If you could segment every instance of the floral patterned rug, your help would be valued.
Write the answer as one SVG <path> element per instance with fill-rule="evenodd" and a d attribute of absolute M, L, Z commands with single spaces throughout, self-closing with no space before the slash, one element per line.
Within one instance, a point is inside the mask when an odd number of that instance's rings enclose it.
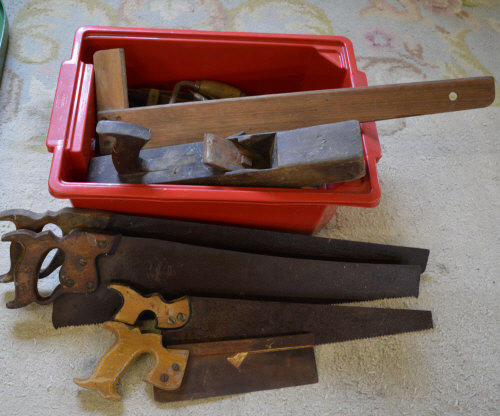
<path fill-rule="evenodd" d="M 427 332 L 316 347 L 320 381 L 316 385 L 170 405 L 153 403 L 151 388 L 141 381 L 153 361 L 143 356 L 119 383 L 123 402 L 107 402 L 92 391 L 82 391 L 72 380 L 90 373 L 100 355 L 112 344 L 112 336 L 99 326 L 54 330 L 50 323 L 50 307 L 31 306 L 20 311 L 0 308 L 0 405 L 2 414 L 106 414 L 175 414 L 372 415 L 500 415 L 500 340 L 498 335 L 500 282 L 498 278 L 500 237 L 499 96 L 497 83 L 497 99 L 491 108 L 467 112 L 388 121 L 377 123 L 383 155 L 378 167 L 382 189 L 382 203 L 375 209 L 341 208 L 320 234 L 324 236 L 431 248 L 431 258 L 421 286 L 421 298 L 373 302 L 374 306 L 409 307 L 434 310 L 436 330 Z M 7 0 L 5 6 L 10 25 L 10 41 L 0 92 L 0 210 L 16 207 L 41 211 L 67 206 L 69 202 L 52 198 L 46 189 L 51 156 L 45 149 L 45 140 L 61 61 L 70 57 L 75 29 L 87 25 L 175 28 L 228 31 L 300 33 L 347 36 L 353 43 L 359 68 L 366 72 L 370 85 L 461 77 L 492 75 L 500 80 L 500 2 L 496 0 L 364 0 L 347 2 L 320 0 Z M 8 246 L 0 243 L 0 273 L 8 269 Z M 13 298 L 12 286 L 0 286 L 3 301 Z M 0 223 L 1 234 L 12 228 L 8 224 Z"/>

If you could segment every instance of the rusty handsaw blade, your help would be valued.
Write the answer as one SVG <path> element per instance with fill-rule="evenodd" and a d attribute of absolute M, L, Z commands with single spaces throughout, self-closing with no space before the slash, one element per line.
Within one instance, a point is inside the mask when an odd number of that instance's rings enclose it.
<path fill-rule="evenodd" d="M 131 328 L 121 322 L 109 321 L 104 323 L 103 327 L 113 332 L 116 337 L 115 344 L 102 356 L 92 374 L 86 378 L 79 378 L 74 380 L 79 386 L 99 392 L 106 399 L 120 400 L 121 396 L 116 389 L 116 384 L 129 365 L 139 356 L 145 353 L 152 355 L 155 364 L 144 380 L 157 388 L 157 401 L 175 401 L 201 398 L 316 383 L 318 379 L 313 346 L 315 337 L 311 334 L 302 334 L 278 337 L 271 337 L 190 344 L 172 348 L 163 346 L 161 334 L 143 333 L 137 328 Z"/>
<path fill-rule="evenodd" d="M 279 256 L 354 262 L 419 265 L 421 272 L 425 270 L 429 254 L 427 249 L 396 246 L 308 236 L 288 233 L 231 226 L 200 223 L 138 216 L 94 210 L 65 208 L 55 212 L 49 211 L 40 214 L 20 209 L 7 210 L 0 213 L 0 221 L 12 221 L 18 229 L 26 229 L 39 232 L 48 224 L 56 224 L 66 235 L 75 228 L 116 233 L 131 236 L 148 237 L 216 248 Z M 40 273 L 40 278 L 47 276 L 63 263 L 64 257 L 60 252 L 47 268 Z M 15 265 L 20 253 L 20 246 L 12 242 L 11 249 L 11 266 Z M 0 277 L 3 282 L 12 282 L 13 270 Z"/>
<path fill-rule="evenodd" d="M 433 328 L 432 315 L 430 311 L 420 310 L 377 308 L 350 306 L 245 300 L 190 297 L 190 319 L 183 328 L 162 330 L 165 344 L 172 345 L 204 341 L 216 341 L 231 338 L 252 338 L 273 335 L 284 335 L 309 332 L 314 334 L 316 344 L 340 342 L 424 330 Z"/>
<path fill-rule="evenodd" d="M 418 310 L 378 308 L 324 304 L 314 304 L 188 296 L 171 302 L 166 302 L 160 294 L 156 293 L 144 296 L 135 287 L 132 291 L 129 285 L 113 284 L 106 290 L 118 300 L 118 307 L 110 318 L 131 325 L 137 324 L 145 311 L 155 314 L 157 321 L 156 327 L 161 328 L 164 338 L 164 344 L 169 346 L 178 344 L 264 337 L 308 333 L 314 334 L 316 344 L 339 342 L 429 329 L 433 327 L 431 311 Z M 88 322 L 77 322 L 79 318 L 88 321 L 99 314 L 92 304 L 75 316 L 75 304 L 70 301 L 84 299 L 86 295 L 68 295 L 57 299 L 61 302 L 54 303 L 54 314 L 56 327 L 72 324 L 83 324 Z"/>
<path fill-rule="evenodd" d="M 15 283 L 15 299 L 7 304 L 8 308 L 19 308 L 34 302 L 45 304 L 71 293 L 88 295 L 81 298 L 81 306 L 85 311 L 89 302 L 96 302 L 95 308 L 101 311 L 117 306 L 105 292 L 107 284 L 111 282 L 126 283 L 144 293 L 157 292 L 168 298 L 186 295 L 249 298 L 285 299 L 307 302 L 324 302 L 364 300 L 395 297 L 418 296 L 420 267 L 412 265 L 373 264 L 316 260 L 247 253 L 186 244 L 162 240 L 96 233 L 74 230 L 64 237 L 58 237 L 49 231 L 38 233 L 27 230 L 19 230 L 3 235 L 3 241 L 12 241 L 22 246 L 22 254 L 14 267 Z M 59 272 L 60 284 L 50 296 L 42 297 L 37 290 L 38 274 L 44 255 L 53 249 L 61 249 L 64 253 L 64 262 Z M 109 315 L 103 313 L 101 322 L 109 320 Z"/>

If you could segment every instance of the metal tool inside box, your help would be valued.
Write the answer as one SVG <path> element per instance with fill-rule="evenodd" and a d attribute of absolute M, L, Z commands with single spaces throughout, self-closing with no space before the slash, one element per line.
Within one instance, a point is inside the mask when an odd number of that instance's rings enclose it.
<path fill-rule="evenodd" d="M 75 37 L 74 60 L 66 61 L 62 66 L 47 143 L 54 156 L 48 187 L 53 195 L 70 199 L 76 207 L 109 209 L 113 211 L 244 225 L 312 233 L 328 221 L 339 205 L 372 207 L 378 204 L 380 196 L 376 165 L 381 153 L 373 120 L 475 108 L 488 105 L 494 98 L 493 79 L 487 78 L 439 81 L 413 84 L 366 87 L 365 75 L 357 70 L 351 43 L 344 38 L 297 35 L 264 35 L 107 28 L 82 28 Z M 359 120 L 365 175 L 359 168 L 355 174 L 329 178 L 337 183 L 295 182 L 291 185 L 305 188 L 274 187 L 238 186 L 233 182 L 221 186 L 185 183 L 149 183 L 146 188 L 139 183 L 128 183 L 124 176 L 114 183 L 86 182 L 91 158 L 111 151 L 114 140 L 111 135 L 101 134 L 96 144 L 95 120 L 128 122 L 149 129 L 152 136 L 142 151 L 159 147 L 201 142 L 205 134 L 227 138 L 234 143 L 234 135 L 242 131 L 246 134 L 277 132 L 348 120 Z M 188 93 L 192 97 L 203 96 L 203 101 L 163 104 L 177 83 L 188 81 L 187 87 L 179 89 L 178 97 Z M 231 86 L 224 94 L 201 92 L 203 82 Z M 231 152 L 241 159 L 246 170 L 254 159 L 234 145 Z M 143 103 L 154 105 L 134 107 L 138 97 L 127 93 L 129 89 L 134 92 L 141 90 Z M 192 51 L 177 61 L 175 55 L 180 49 Z M 79 102 L 68 106 L 64 97 L 78 97 Z M 233 56 L 230 66 L 216 56 Z M 216 168 L 227 173 L 227 159 Z M 295 63 L 298 58 L 305 64 L 299 72 Z M 234 179 L 236 175 L 225 173 L 217 176 Z M 151 55 L 158 56 L 154 64 L 146 58 Z M 78 95 L 74 93 L 75 85 L 81 85 Z M 101 72 L 113 75 L 103 79 Z"/>

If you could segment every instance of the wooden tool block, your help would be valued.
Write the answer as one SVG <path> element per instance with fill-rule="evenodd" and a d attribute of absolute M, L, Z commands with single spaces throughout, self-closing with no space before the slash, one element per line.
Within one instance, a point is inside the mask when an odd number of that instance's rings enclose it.
<path fill-rule="evenodd" d="M 205 134 L 205 142 L 191 143 L 141 150 L 141 146 L 149 142 L 143 139 L 143 127 L 123 122 L 103 120 L 98 123 L 97 129 L 99 133 L 114 134 L 116 141 L 112 156 L 101 156 L 90 159 L 87 176 L 87 182 L 104 183 L 177 183 L 203 185 L 229 186 L 292 187 L 317 186 L 325 183 L 342 182 L 357 179 L 365 175 L 363 147 L 359 123 L 354 120 L 284 131 L 251 135 L 240 135 L 225 139 L 211 134 Z"/>
<path fill-rule="evenodd" d="M 128 108 L 129 107 L 128 96 L 126 70 L 124 53 L 124 49 L 110 49 L 95 52 L 93 57 L 96 89 L 96 97 L 97 111 Z M 114 143 L 113 137 L 105 135 L 99 135 L 99 148 L 100 154 L 111 154 Z"/>
<path fill-rule="evenodd" d="M 217 135 L 206 133 L 204 137 L 203 146 L 203 163 L 207 165 L 220 170 L 227 171 L 242 169 L 252 167 L 252 162 L 251 158 L 243 154 L 233 142 Z"/>

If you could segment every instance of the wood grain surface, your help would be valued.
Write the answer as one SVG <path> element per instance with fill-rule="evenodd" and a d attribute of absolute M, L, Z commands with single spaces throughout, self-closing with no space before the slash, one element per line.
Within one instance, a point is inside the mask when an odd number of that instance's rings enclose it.
<path fill-rule="evenodd" d="M 127 108 L 129 107 L 124 49 L 116 49 L 102 50 L 95 52 L 93 58 L 96 89 L 96 103 L 98 111 Z M 101 154 L 110 154 L 113 148 L 114 140 L 111 136 L 105 135 L 99 135 L 99 149 Z"/>
<path fill-rule="evenodd" d="M 495 94 L 493 77 L 479 77 L 462 79 L 327 90 L 269 95 L 155 106 L 129 109 L 100 111 L 98 115 L 98 119 L 119 120 L 142 125 L 152 130 L 152 138 L 145 148 L 159 147 L 202 140 L 204 133 L 211 133 L 226 136 L 242 131 L 249 133 L 283 130 L 348 120 L 356 120 L 363 122 L 405 117 L 485 107 L 493 102 Z"/>
<path fill-rule="evenodd" d="M 167 390 L 177 389 L 182 383 L 190 351 L 175 349 L 167 349 L 163 347 L 161 335 L 150 333 L 143 333 L 137 328 L 132 328 L 120 322 L 109 321 L 104 323 L 103 327 L 113 332 L 116 337 L 115 343 L 100 359 L 93 373 L 87 379 L 74 379 L 75 383 L 85 388 L 98 391 L 105 398 L 120 401 L 121 397 L 116 390 L 116 384 L 121 376 L 135 359 L 144 354 L 151 354 L 154 359 L 153 367 L 143 380 L 157 387 Z"/>

